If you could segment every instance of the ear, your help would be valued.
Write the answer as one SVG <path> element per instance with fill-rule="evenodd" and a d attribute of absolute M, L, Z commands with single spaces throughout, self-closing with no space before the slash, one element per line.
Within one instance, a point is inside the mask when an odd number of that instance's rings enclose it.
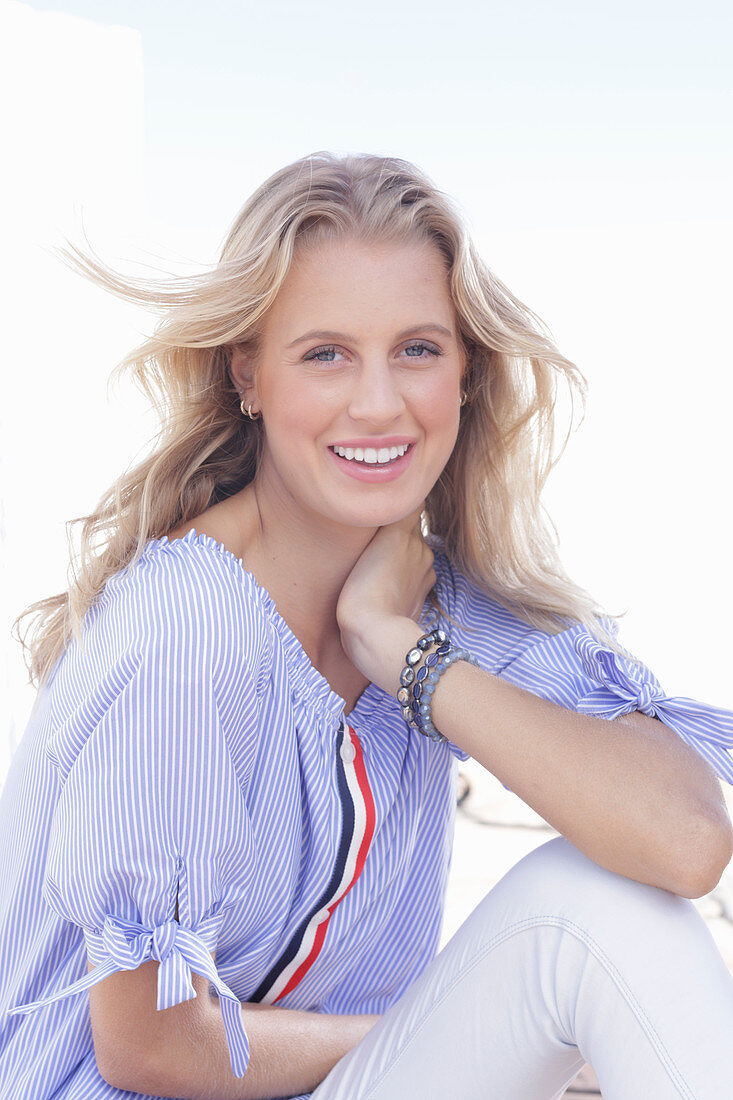
<path fill-rule="evenodd" d="M 241 345 L 235 345 L 230 349 L 229 372 L 235 387 L 241 399 L 245 399 L 245 403 L 256 404 L 258 399 L 256 384 L 256 373 L 254 357 Z"/>

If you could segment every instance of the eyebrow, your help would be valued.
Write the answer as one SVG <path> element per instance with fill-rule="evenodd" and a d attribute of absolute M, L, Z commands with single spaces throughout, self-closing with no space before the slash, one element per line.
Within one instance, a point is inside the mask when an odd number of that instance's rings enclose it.
<path fill-rule="evenodd" d="M 347 334 L 321 330 L 315 330 L 300 336 L 286 346 L 290 348 L 301 342 L 312 339 L 339 339 L 351 343 L 358 343 L 357 337 Z M 430 332 L 439 333 L 452 338 L 454 333 L 440 324 L 432 323 L 412 326 L 404 330 L 397 335 L 397 339 L 399 340 L 418 332 Z"/>

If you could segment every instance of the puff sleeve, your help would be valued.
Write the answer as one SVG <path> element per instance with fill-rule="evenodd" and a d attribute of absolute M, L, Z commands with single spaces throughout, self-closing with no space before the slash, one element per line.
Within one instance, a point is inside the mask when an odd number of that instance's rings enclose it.
<path fill-rule="evenodd" d="M 45 902 L 63 919 L 81 927 L 93 970 L 54 995 L 10 1010 L 22 1014 L 83 991 L 116 971 L 134 969 L 147 960 L 158 960 L 157 1010 L 197 997 L 191 973 L 203 974 L 218 992 L 234 1076 L 243 1077 L 249 1061 L 249 1045 L 238 998 L 218 974 L 212 956 L 226 909 L 249 895 L 254 842 L 245 797 L 253 757 L 257 707 L 256 670 L 237 642 L 247 624 L 235 624 L 227 578 L 204 575 L 205 568 L 172 553 L 139 564 L 131 578 L 109 580 L 81 650 L 74 641 L 51 682 L 56 713 L 45 752 L 58 773 L 59 791 L 51 828 L 43 889 Z"/>
<path fill-rule="evenodd" d="M 651 670 L 623 647 L 623 655 L 618 654 L 579 624 L 555 635 L 544 635 L 539 641 L 528 639 L 529 645 L 496 672 L 502 678 L 569 709 L 610 720 L 635 710 L 658 718 L 708 761 L 721 779 L 733 784 L 733 712 L 683 696 L 668 696 Z M 602 623 L 615 638 L 618 632 L 618 622 L 605 616 Z"/>

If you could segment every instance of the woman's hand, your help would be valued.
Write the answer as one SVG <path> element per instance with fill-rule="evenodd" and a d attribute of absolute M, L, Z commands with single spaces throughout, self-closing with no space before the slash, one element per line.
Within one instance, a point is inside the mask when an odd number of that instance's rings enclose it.
<path fill-rule="evenodd" d="M 337 608 L 337 615 L 344 651 L 364 675 L 390 692 L 396 692 L 405 653 L 413 646 L 421 630 L 418 621 L 426 598 L 436 580 L 433 564 L 434 556 L 424 540 L 421 529 L 422 507 L 401 521 L 380 527 L 355 564 L 342 589 Z"/>

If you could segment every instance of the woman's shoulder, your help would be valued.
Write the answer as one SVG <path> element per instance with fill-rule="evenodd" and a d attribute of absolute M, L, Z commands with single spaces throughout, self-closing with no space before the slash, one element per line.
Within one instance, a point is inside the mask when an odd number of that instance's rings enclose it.
<path fill-rule="evenodd" d="M 448 633 L 477 656 L 483 666 L 495 669 L 503 666 L 506 661 L 542 636 L 542 632 L 506 605 L 486 587 L 481 586 L 458 564 L 449 556 L 442 541 L 431 537 L 430 544 L 434 554 L 434 566 L 437 578 L 436 592 L 443 612 Z"/>
<path fill-rule="evenodd" d="M 214 539 L 191 530 L 183 539 L 166 536 L 148 541 L 139 555 L 110 577 L 60 659 L 47 686 L 49 702 L 46 750 L 64 777 L 91 736 L 98 745 L 116 728 L 129 730 L 138 744 L 158 745 L 161 731 L 165 729 L 165 744 L 184 747 L 193 727 L 214 752 L 233 742 L 254 746 L 255 716 L 269 679 L 272 651 L 272 633 L 266 613 L 238 560 Z"/>
<path fill-rule="evenodd" d="M 165 536 L 147 541 L 140 554 L 108 579 L 101 593 L 84 618 L 81 649 L 76 640 L 71 644 L 77 659 L 92 660 L 100 670 L 132 655 L 137 659 L 158 657 L 166 651 L 175 651 L 179 656 L 189 651 L 198 669 L 239 668 L 244 664 L 252 674 L 260 669 L 270 649 L 271 630 L 268 624 L 268 609 L 253 578 L 245 571 L 243 563 L 221 543 L 209 535 L 192 528 L 182 537 Z"/>

